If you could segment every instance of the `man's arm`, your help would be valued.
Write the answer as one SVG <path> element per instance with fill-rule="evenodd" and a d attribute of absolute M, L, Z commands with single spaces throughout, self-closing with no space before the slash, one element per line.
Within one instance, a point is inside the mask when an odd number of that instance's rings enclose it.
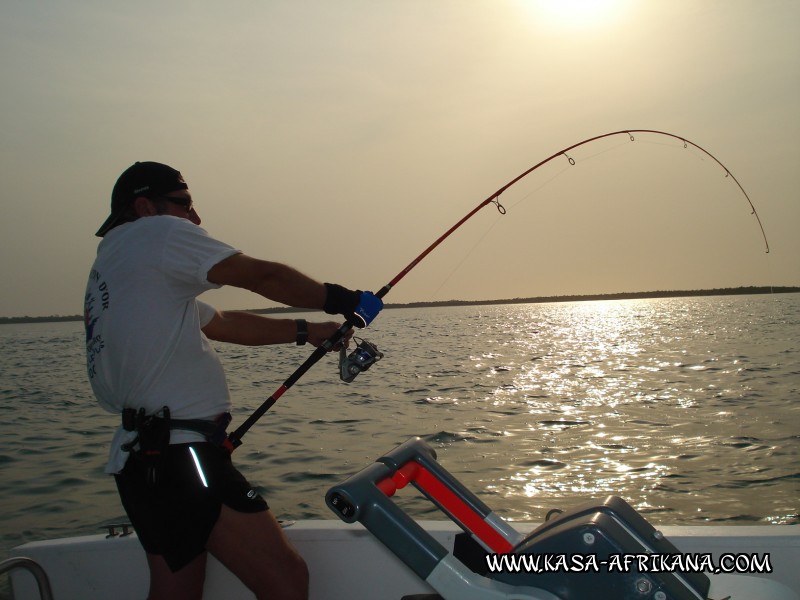
<path fill-rule="evenodd" d="M 377 315 L 384 305 L 380 298 L 371 292 L 353 291 L 340 285 L 328 283 L 323 284 L 284 264 L 256 259 L 242 254 L 236 254 L 221 261 L 212 267 L 207 274 L 208 281 L 220 285 L 229 285 L 249 290 L 266 298 L 297 308 L 321 309 L 330 314 L 341 314 L 353 325 L 360 328 L 366 327 Z"/>
<path fill-rule="evenodd" d="M 297 336 L 297 325 L 295 319 L 280 319 L 265 317 L 251 313 L 239 311 L 217 311 L 211 321 L 202 328 L 203 333 L 209 338 L 217 341 L 253 346 L 262 345 L 294 343 Z M 308 342 L 317 347 L 334 334 L 340 328 L 340 323 L 330 322 L 314 323 L 308 322 Z"/>
<path fill-rule="evenodd" d="M 326 289 L 324 285 L 288 266 L 278 263 L 256 259 L 243 254 L 236 254 L 221 261 L 212 267 L 207 274 L 208 281 L 218 285 L 228 285 L 249 290 L 268 299 L 299 308 L 322 309 L 326 300 Z"/>

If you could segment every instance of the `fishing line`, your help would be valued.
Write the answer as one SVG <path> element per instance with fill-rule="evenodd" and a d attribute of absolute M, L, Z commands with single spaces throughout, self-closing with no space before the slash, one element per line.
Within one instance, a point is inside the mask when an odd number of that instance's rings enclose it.
<path fill-rule="evenodd" d="M 594 154 L 583 157 L 578 161 L 577 161 L 565 154 L 564 155 L 567 159 L 570 166 L 577 166 L 578 162 L 583 163 L 587 162 L 597 157 L 607 153 L 615 150 L 629 143 L 624 141 L 616 145 L 608 148 L 604 150 L 599 151 Z"/>
<path fill-rule="evenodd" d="M 518 200 L 512 204 L 509 204 L 509 209 L 512 209 L 521 204 L 530 197 L 543 189 L 566 172 L 572 167 L 577 166 L 578 162 L 565 154 L 565 158 L 567 158 L 567 164 L 563 167 L 551 177 L 545 181 L 539 186 L 533 189 Z M 627 144 L 627 142 L 623 142 L 619 144 L 580 159 L 580 163 L 585 163 L 597 157 L 617 149 L 622 146 Z"/>
<path fill-rule="evenodd" d="M 733 180 L 747 201 L 753 216 L 755 217 L 763 238 L 765 246 L 765 252 L 769 253 L 769 244 L 760 218 L 749 196 L 739 181 L 724 164 L 712 154 L 697 144 L 681 136 L 662 131 L 645 129 L 631 129 L 608 133 L 592 137 L 572 145 L 560 151 L 541 161 L 509 182 L 486 200 L 492 201 L 500 197 L 503 192 L 528 175 L 545 164 L 560 156 L 565 156 L 571 165 L 577 164 L 567 153 L 576 148 L 601 139 L 624 134 L 628 136 L 631 142 L 636 141 L 636 133 L 651 134 L 664 136 L 681 141 L 685 149 L 695 148 L 710 158 L 722 168 L 726 176 Z"/>
<path fill-rule="evenodd" d="M 747 193 L 733 174 L 712 154 L 698 145 L 681 136 L 657 130 L 633 129 L 612 132 L 592 137 L 566 147 L 534 165 L 504 185 L 475 207 L 438 238 L 375 294 L 378 298 L 382 298 L 427 256 L 474 215 L 490 204 L 494 205 L 500 215 L 506 215 L 506 209 L 500 201 L 501 194 L 542 166 L 563 155 L 571 166 L 577 163 L 568 153 L 574 149 L 594 141 L 619 135 L 627 135 L 632 143 L 636 140 L 635 134 L 646 134 L 664 136 L 681 141 L 685 149 L 696 148 L 716 162 L 737 186 L 746 199 L 761 231 L 767 253 L 769 253 L 769 243 L 759 216 Z M 317 348 L 313 352 L 286 380 L 267 400 L 263 402 L 243 424 L 228 436 L 225 445 L 231 452 L 242 443 L 241 438 L 263 414 L 316 363 L 339 343 L 355 325 L 349 321 L 346 322 L 327 340 Z"/>
<path fill-rule="evenodd" d="M 435 298 L 441 290 L 447 283 L 461 268 L 464 264 L 474 252 L 483 242 L 488 235 L 500 221 L 502 215 L 498 215 L 492 224 L 476 242 L 442 282 L 432 293 L 432 297 Z"/>
<path fill-rule="evenodd" d="M 526 200 L 546 187 L 551 183 L 558 178 L 564 173 L 570 169 L 572 165 L 567 165 L 562 167 L 562 169 L 555 174 L 541 185 L 523 196 L 517 201 L 509 205 L 510 210 L 514 208 Z"/>
<path fill-rule="evenodd" d="M 502 214 L 497 216 L 492 224 L 470 249 L 436 289 L 432 294 L 432 297 L 436 297 L 441 290 L 447 283 L 461 268 L 475 251 L 484 241 L 488 235 L 500 221 Z M 526 200 L 546 187 L 568 170 L 572 165 L 567 164 L 540 185 L 534 188 L 524 195 L 518 200 L 509 206 L 508 210 L 511 210 Z"/>
<path fill-rule="evenodd" d="M 571 156 L 566 153 L 562 154 L 566 160 L 563 167 L 540 185 L 532 189 L 511 204 L 507 204 L 508 210 L 512 210 L 549 185 L 573 167 L 579 166 L 590 162 L 598 157 L 617 150 L 633 141 L 638 141 L 644 144 L 659 146 L 673 150 L 678 150 L 677 146 L 672 143 L 638 139 L 630 136 L 628 141 L 622 141 L 600 151 L 582 157 Z M 477 248 L 482 244 L 499 221 L 498 217 L 432 293 L 432 297 L 436 298 L 438 294 L 474 253 Z M 691 146 L 684 140 L 683 148 L 689 151 L 693 157 L 705 162 L 705 155 L 697 151 L 694 146 Z"/>

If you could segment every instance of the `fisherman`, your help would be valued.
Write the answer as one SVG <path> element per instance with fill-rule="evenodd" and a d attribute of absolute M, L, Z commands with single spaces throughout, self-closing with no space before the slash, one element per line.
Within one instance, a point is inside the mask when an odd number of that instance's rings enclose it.
<path fill-rule="evenodd" d="M 308 571 L 304 561 L 289 543 L 264 499 L 232 464 L 224 430 L 230 420 L 231 401 L 222 366 L 209 340 L 246 345 L 305 343 L 320 346 L 340 328 L 340 323 L 264 317 L 250 313 L 218 310 L 196 298 L 203 292 L 228 284 L 290 306 L 342 315 L 352 324 L 365 328 L 383 307 L 381 300 L 370 292 L 354 291 L 335 284 L 322 284 L 284 264 L 255 259 L 215 239 L 202 228 L 188 187 L 179 171 L 157 162 L 137 162 L 121 174 L 112 191 L 111 214 L 95 234 L 102 238 L 89 277 L 85 298 L 87 372 L 100 406 L 123 417 L 111 444 L 106 473 L 114 474 L 122 503 L 146 553 L 150 574 L 149 600 L 201 599 L 209 551 L 260 599 L 305 599 L 308 595 Z"/>

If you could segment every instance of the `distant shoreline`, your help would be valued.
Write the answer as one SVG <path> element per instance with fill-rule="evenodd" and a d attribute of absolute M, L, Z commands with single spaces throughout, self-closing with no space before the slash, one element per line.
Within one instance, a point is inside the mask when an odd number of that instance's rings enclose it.
<path fill-rule="evenodd" d="M 742 295 L 761 294 L 800 293 L 800 287 L 784 286 L 751 286 L 745 287 L 696 290 L 656 291 L 644 292 L 627 292 L 607 294 L 581 295 L 569 295 L 505 299 L 463 301 L 459 300 L 419 302 L 400 304 L 387 303 L 384 308 L 417 308 L 486 305 L 545 303 L 637 299 L 684 297 Z M 55 316 L 41 317 L 0 317 L 0 325 L 5 324 L 58 322 L 83 321 L 82 315 Z M 247 311 L 258 314 L 266 314 L 308 312 L 307 310 L 288 307 L 275 307 L 263 309 L 254 309 Z"/>

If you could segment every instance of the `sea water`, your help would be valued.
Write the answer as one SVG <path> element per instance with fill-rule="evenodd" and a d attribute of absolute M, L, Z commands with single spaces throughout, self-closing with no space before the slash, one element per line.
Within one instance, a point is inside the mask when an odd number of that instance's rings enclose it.
<path fill-rule="evenodd" d="M 386 356 L 349 385 L 339 381 L 336 353 L 322 359 L 247 433 L 233 458 L 282 519 L 332 519 L 323 497 L 329 488 L 412 436 L 425 437 L 436 449 L 440 462 L 504 519 L 540 522 L 550 508 L 566 508 L 590 498 L 621 495 L 656 525 L 799 523 L 800 499 L 800 294 L 786 294 L 397 309 L 387 310 L 367 329 L 356 333 L 377 345 Z M 27 541 L 101 532 L 101 525 L 126 520 L 111 477 L 104 474 L 107 446 L 120 417 L 103 412 L 95 402 L 85 375 L 82 324 L 70 322 L 0 325 L 0 474 L 0 560 L 10 548 Z M 235 403 L 234 428 L 274 392 L 311 351 L 293 346 L 254 348 L 218 344 Z M 400 492 L 405 509 L 420 518 L 443 519 L 433 506 L 409 488 Z"/>

